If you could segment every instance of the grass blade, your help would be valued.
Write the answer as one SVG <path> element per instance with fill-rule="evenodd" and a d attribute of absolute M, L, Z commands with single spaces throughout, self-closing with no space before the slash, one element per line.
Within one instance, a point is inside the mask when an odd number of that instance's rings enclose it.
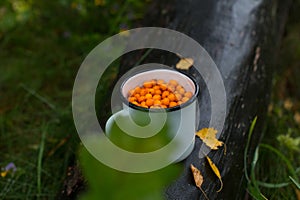
<path fill-rule="evenodd" d="M 43 130 L 40 145 L 38 157 L 37 168 L 37 189 L 38 193 L 37 195 L 38 197 L 42 194 L 41 183 L 42 165 L 43 153 L 44 151 L 45 141 L 47 130 L 47 125 Z"/>
<path fill-rule="evenodd" d="M 291 184 L 289 183 L 269 183 L 258 181 L 257 180 L 257 184 L 260 186 L 267 188 L 274 188 L 272 189 L 285 187 Z"/>
<path fill-rule="evenodd" d="M 293 177 L 289 176 L 290 180 L 294 183 L 296 187 L 300 190 L 300 185 Z"/>

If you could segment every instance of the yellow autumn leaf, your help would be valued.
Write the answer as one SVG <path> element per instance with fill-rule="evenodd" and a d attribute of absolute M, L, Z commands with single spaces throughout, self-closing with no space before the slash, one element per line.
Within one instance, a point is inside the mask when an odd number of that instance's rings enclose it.
<path fill-rule="evenodd" d="M 220 192 L 221 191 L 223 187 L 223 183 L 222 180 L 221 175 L 217 167 L 207 155 L 206 157 L 211 168 L 220 181 L 221 185 L 220 189 L 216 192 Z"/>
<path fill-rule="evenodd" d="M 176 64 L 176 68 L 179 69 L 187 70 L 194 64 L 194 60 L 191 58 L 181 58 L 181 60 Z"/>
<path fill-rule="evenodd" d="M 204 128 L 202 129 L 195 134 L 209 147 L 214 150 L 217 150 L 219 146 L 222 146 L 223 144 L 224 143 L 216 139 L 217 130 L 216 130 L 213 128 Z"/>
<path fill-rule="evenodd" d="M 121 29 L 119 32 L 120 35 L 124 37 L 128 37 L 130 34 L 130 32 L 126 29 Z"/>
<path fill-rule="evenodd" d="M 1 178 L 2 176 L 3 178 L 7 175 L 8 171 L 5 171 L 1 172 L 0 176 L 1 174 Z"/>
<path fill-rule="evenodd" d="M 203 182 L 203 177 L 200 171 L 201 170 L 199 170 L 192 164 L 191 163 L 190 167 L 193 174 L 194 180 L 197 187 L 200 188 Z"/>
<path fill-rule="evenodd" d="M 96 6 L 104 6 L 106 3 L 106 1 L 104 0 L 94 0 L 95 7 Z"/>
<path fill-rule="evenodd" d="M 196 185 L 201 191 L 206 199 L 209 200 L 206 194 L 201 187 L 204 180 L 202 175 L 199 169 L 198 169 L 192 164 L 191 163 L 190 167 L 193 174 L 194 180 Z"/>

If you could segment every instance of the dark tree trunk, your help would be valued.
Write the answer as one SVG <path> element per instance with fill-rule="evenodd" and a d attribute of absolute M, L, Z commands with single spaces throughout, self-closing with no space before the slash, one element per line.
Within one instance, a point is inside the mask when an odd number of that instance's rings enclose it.
<path fill-rule="evenodd" d="M 245 198 L 244 160 L 244 152 L 250 125 L 256 115 L 258 119 L 250 144 L 250 152 L 247 158 L 249 165 L 254 151 L 260 140 L 270 96 L 272 75 L 275 68 L 276 57 L 283 32 L 290 1 L 244 0 L 230 0 L 220 1 L 204 0 L 200 1 L 194 0 L 176 0 L 174 5 L 167 2 L 163 4 L 157 4 L 154 12 L 149 14 L 146 21 L 140 25 L 145 26 L 162 26 L 182 32 L 193 38 L 203 46 L 211 56 L 220 70 L 225 86 L 227 98 L 227 113 L 225 125 L 220 138 L 227 145 L 227 152 L 225 156 L 222 151 L 211 152 L 209 155 L 219 168 L 224 182 L 224 188 L 220 193 L 216 192 L 220 186 L 218 180 L 209 175 L 209 172 L 204 172 L 206 179 L 203 185 L 203 189 L 208 195 L 210 199 L 241 199 Z M 167 199 L 189 200 L 194 199 L 204 199 L 203 194 L 196 187 L 189 167 L 191 163 L 199 167 L 208 164 L 204 159 L 200 160 L 198 156 L 202 142 L 197 138 L 195 151 L 184 161 L 185 168 L 182 174 L 166 191 Z M 196 77 L 202 89 L 199 98 L 201 115 L 199 129 L 207 127 L 210 116 L 210 111 L 207 107 L 210 103 L 210 97 L 206 87 L 200 77 Z M 142 63 L 155 62 L 173 65 L 175 58 L 166 53 L 158 51 L 148 56 Z M 134 65 L 143 52 L 129 54 L 125 59 L 121 71 L 121 75 Z M 193 70 L 188 70 L 191 75 Z"/>

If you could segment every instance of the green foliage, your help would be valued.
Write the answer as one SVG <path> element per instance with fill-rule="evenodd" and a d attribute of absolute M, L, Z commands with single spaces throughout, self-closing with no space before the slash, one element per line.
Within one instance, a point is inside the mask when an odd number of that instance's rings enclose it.
<path fill-rule="evenodd" d="M 96 5 L 95 1 L 73 0 L 44 1 L 36 0 L 0 0 L 0 67 L 1 71 L 0 82 L 0 170 L 12 161 L 17 167 L 16 173 L 9 173 L 4 177 L 0 177 L 0 199 L 55 199 L 61 188 L 65 177 L 67 167 L 74 163 L 79 141 L 73 122 L 71 107 L 72 86 L 77 71 L 86 54 L 104 39 L 124 28 L 130 27 L 133 22 L 142 16 L 145 3 L 141 1 L 105 1 L 105 5 Z M 117 64 L 112 70 L 115 76 L 117 70 Z M 109 76 L 106 80 L 111 80 L 115 77 Z M 104 93 L 108 88 L 102 88 Z"/>
<path fill-rule="evenodd" d="M 88 181 L 88 192 L 81 197 L 82 200 L 96 200 L 100 199 L 111 200 L 127 199 L 134 200 L 163 200 L 163 191 L 172 180 L 176 179 L 182 168 L 182 166 L 178 165 L 172 165 L 157 171 L 146 173 L 137 174 L 121 172 L 104 165 L 94 158 L 85 148 L 81 148 L 80 153 L 80 159 L 83 170 L 85 176 Z"/>

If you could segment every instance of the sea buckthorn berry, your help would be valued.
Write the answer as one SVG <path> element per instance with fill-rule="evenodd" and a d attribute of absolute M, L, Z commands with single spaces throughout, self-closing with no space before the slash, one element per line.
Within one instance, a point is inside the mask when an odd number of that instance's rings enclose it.
<path fill-rule="evenodd" d="M 161 84 L 159 85 L 161 90 L 163 90 L 163 91 L 167 89 L 167 85 L 165 84 Z"/>
<path fill-rule="evenodd" d="M 140 94 L 138 93 L 133 96 L 137 99 L 139 99 L 140 98 Z"/>
<path fill-rule="evenodd" d="M 140 93 L 141 89 L 140 87 L 136 87 L 135 90 L 134 88 L 135 94 Z"/>
<path fill-rule="evenodd" d="M 184 95 L 185 97 L 190 98 L 193 96 L 192 92 L 186 92 Z"/>
<path fill-rule="evenodd" d="M 181 101 L 184 103 L 188 101 L 190 99 L 187 97 L 183 97 Z"/>
<path fill-rule="evenodd" d="M 185 93 L 185 92 L 184 88 L 181 88 L 177 91 L 182 95 L 186 94 Z"/>
<path fill-rule="evenodd" d="M 154 88 L 152 89 L 156 90 L 160 90 L 160 86 L 158 85 L 156 85 L 152 87 Z"/>
<path fill-rule="evenodd" d="M 170 79 L 169 84 L 174 86 L 175 88 L 178 84 L 176 80 L 171 80 Z"/>
<path fill-rule="evenodd" d="M 154 100 L 154 103 L 153 104 L 157 106 L 157 105 L 161 105 L 161 101 L 159 100 Z"/>
<path fill-rule="evenodd" d="M 138 102 L 134 101 L 130 103 L 132 103 L 133 104 L 139 106 Z"/>
<path fill-rule="evenodd" d="M 146 105 L 150 107 L 151 106 L 153 105 L 154 101 L 153 99 L 147 99 L 146 101 Z"/>
<path fill-rule="evenodd" d="M 174 92 L 175 91 L 175 87 L 172 85 L 168 85 L 167 88 L 170 92 Z"/>
<path fill-rule="evenodd" d="M 166 105 L 162 105 L 159 107 L 163 108 L 167 108 L 167 106 Z"/>
<path fill-rule="evenodd" d="M 129 97 L 128 101 L 132 103 L 133 102 L 137 100 L 136 97 Z"/>
<path fill-rule="evenodd" d="M 177 106 L 177 103 L 173 101 L 169 103 L 169 107 L 173 107 Z"/>
<path fill-rule="evenodd" d="M 176 87 L 176 91 L 178 91 L 183 88 L 181 85 L 177 85 Z"/>
<path fill-rule="evenodd" d="M 168 106 L 170 101 L 168 98 L 164 98 L 161 102 L 162 104 Z"/>
<path fill-rule="evenodd" d="M 138 98 L 138 102 L 140 102 L 140 103 L 144 101 L 145 101 L 146 97 L 145 99 L 145 96 L 141 96 Z"/>
<path fill-rule="evenodd" d="M 131 90 L 127 93 L 129 93 L 129 96 L 131 96 L 135 94 L 135 90 Z"/>
<path fill-rule="evenodd" d="M 149 82 L 151 82 L 153 86 L 157 84 L 157 81 L 154 79 Z"/>
<path fill-rule="evenodd" d="M 145 101 L 144 101 L 140 103 L 140 106 L 146 108 L 148 108 L 148 106 L 147 106 Z"/>
<path fill-rule="evenodd" d="M 147 93 L 148 92 L 144 89 L 141 89 L 140 94 L 141 96 L 145 96 Z"/>
<path fill-rule="evenodd" d="M 160 100 L 161 98 L 161 96 L 159 95 L 154 95 L 153 98 L 155 100 Z"/>
<path fill-rule="evenodd" d="M 162 93 L 160 89 L 156 89 L 158 90 L 155 90 L 155 94 L 160 95 L 162 94 L 160 93 Z"/>
<path fill-rule="evenodd" d="M 153 84 L 152 83 L 151 81 L 147 81 L 149 82 L 144 82 L 143 86 L 146 88 L 151 88 Z"/>
<path fill-rule="evenodd" d="M 153 96 L 149 93 L 145 95 L 146 100 L 147 99 L 151 99 L 152 97 Z"/>
<path fill-rule="evenodd" d="M 180 105 L 184 102 L 181 101 L 178 101 L 177 104 Z"/>
<path fill-rule="evenodd" d="M 170 94 L 169 91 L 164 91 L 161 96 L 163 98 L 165 98 Z"/>
<path fill-rule="evenodd" d="M 181 100 L 182 96 L 180 93 L 175 93 L 176 100 L 179 101 Z"/>
<path fill-rule="evenodd" d="M 168 99 L 172 102 L 176 100 L 176 96 L 172 93 L 168 95 Z"/>
<path fill-rule="evenodd" d="M 152 88 L 150 88 L 149 87 L 148 92 L 153 95 L 154 93 L 155 95 L 155 90 Z"/>
<path fill-rule="evenodd" d="M 158 80 L 157 81 L 158 86 L 159 85 L 164 83 L 164 80 L 160 80 L 162 79 Z"/>

